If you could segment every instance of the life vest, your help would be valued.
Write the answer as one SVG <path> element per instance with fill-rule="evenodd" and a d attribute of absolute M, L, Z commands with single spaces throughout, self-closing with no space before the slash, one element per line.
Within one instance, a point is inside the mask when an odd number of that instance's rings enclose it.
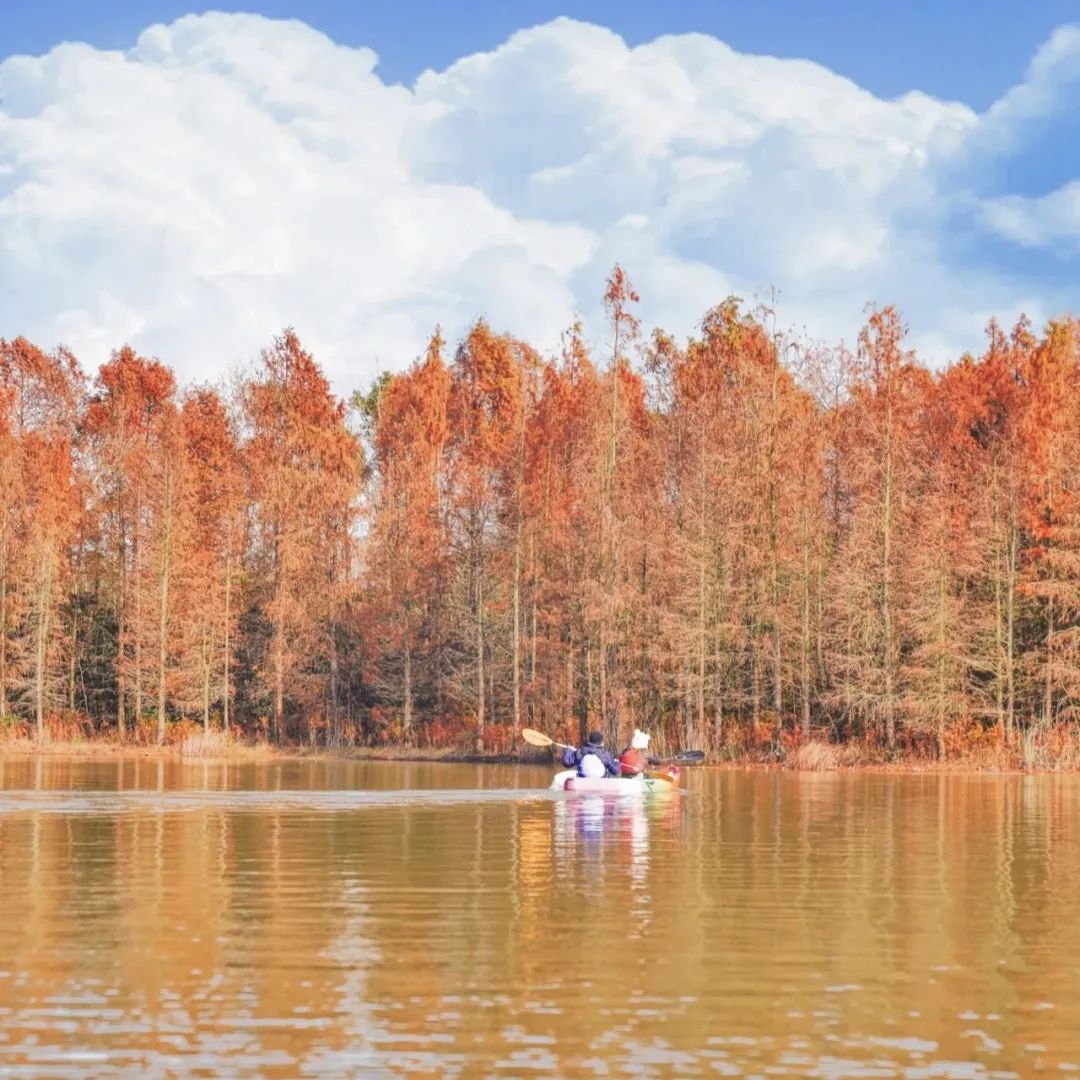
<path fill-rule="evenodd" d="M 634 748 L 629 748 L 621 754 L 620 759 L 621 775 L 626 776 L 635 776 L 644 771 L 648 763 L 644 751 Z"/>

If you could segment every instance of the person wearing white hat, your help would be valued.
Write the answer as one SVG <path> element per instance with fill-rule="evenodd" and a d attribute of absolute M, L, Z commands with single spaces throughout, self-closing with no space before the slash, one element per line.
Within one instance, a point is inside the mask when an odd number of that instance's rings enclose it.
<path fill-rule="evenodd" d="M 622 776 L 631 777 L 637 776 L 644 772 L 649 763 L 645 753 L 648 748 L 650 735 L 635 728 L 630 746 L 623 751 L 619 759 Z"/>

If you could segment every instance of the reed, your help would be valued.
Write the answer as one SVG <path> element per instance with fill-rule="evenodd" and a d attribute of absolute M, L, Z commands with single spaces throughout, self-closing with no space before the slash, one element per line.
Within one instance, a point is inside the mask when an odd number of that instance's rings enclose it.
<path fill-rule="evenodd" d="M 830 771 L 835 771 L 839 765 L 838 756 L 835 748 L 831 744 L 816 740 L 811 740 L 800 745 L 789 755 L 787 761 L 790 768 L 797 771 L 821 772 Z"/>

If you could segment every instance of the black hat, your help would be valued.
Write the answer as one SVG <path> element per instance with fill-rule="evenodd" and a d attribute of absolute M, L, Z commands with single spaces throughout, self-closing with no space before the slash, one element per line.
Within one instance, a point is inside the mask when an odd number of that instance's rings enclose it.
<path fill-rule="evenodd" d="M 603 734 L 599 731 L 593 730 L 588 737 L 588 744 L 595 746 L 599 746 L 603 744 L 604 740 Z"/>

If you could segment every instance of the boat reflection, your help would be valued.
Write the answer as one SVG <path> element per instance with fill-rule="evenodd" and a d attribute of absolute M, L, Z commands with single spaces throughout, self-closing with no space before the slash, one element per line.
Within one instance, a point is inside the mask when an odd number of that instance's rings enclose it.
<path fill-rule="evenodd" d="M 652 834 L 656 829 L 668 834 L 681 823 L 681 807 L 678 798 L 612 798 L 599 795 L 584 795 L 557 802 L 553 809 L 556 864 L 570 865 L 577 854 L 618 862 L 628 866 L 632 883 L 639 887 L 644 884 L 649 863 Z"/>

